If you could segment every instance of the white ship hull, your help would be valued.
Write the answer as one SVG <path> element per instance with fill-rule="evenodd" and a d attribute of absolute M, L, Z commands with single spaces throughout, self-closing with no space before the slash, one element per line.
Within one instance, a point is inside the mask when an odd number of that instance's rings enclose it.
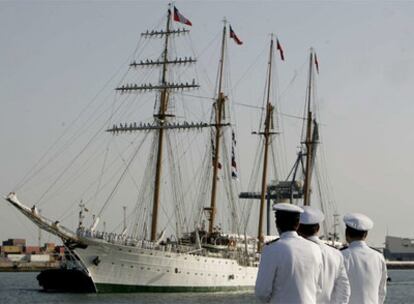
<path fill-rule="evenodd" d="M 257 267 L 241 266 L 233 259 L 210 257 L 186 253 L 177 253 L 166 246 L 155 249 L 142 248 L 109 243 L 94 239 L 85 240 L 88 245 L 86 249 L 76 248 L 74 251 L 88 271 L 91 278 L 95 285 L 97 292 L 123 292 L 152 291 L 173 292 L 198 291 L 213 291 L 232 290 L 253 289 L 257 274 Z"/>

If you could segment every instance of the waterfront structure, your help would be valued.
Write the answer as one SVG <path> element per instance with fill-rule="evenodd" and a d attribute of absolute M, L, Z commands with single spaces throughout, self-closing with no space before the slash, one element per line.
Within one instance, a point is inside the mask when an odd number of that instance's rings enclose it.
<path fill-rule="evenodd" d="M 385 247 L 383 251 L 384 256 L 387 260 L 392 261 L 414 261 L 414 239 L 410 238 L 397 237 L 393 236 L 386 236 L 385 243 Z"/>

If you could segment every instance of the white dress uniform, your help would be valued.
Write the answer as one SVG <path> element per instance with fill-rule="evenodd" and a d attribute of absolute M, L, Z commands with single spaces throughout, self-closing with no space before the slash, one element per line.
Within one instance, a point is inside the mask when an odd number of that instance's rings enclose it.
<path fill-rule="evenodd" d="M 322 285 L 322 255 L 319 246 L 299 236 L 296 231 L 288 231 L 281 234 L 279 239 L 265 246 L 262 253 L 255 289 L 255 293 L 259 300 L 266 303 L 299 304 L 310 304 L 317 303 L 317 298 L 321 291 Z"/>
<path fill-rule="evenodd" d="M 344 264 L 344 260 L 340 251 L 322 242 L 317 235 L 312 236 L 307 238 L 307 239 L 319 245 L 322 253 L 323 263 L 323 270 L 322 291 L 318 300 L 318 303 L 325 304 L 347 304 L 350 296 L 350 285 Z M 323 213 L 318 209 L 307 206 L 303 207 L 304 211 L 301 215 L 300 220 L 300 224 L 313 225 L 322 223 L 324 219 Z"/>
<path fill-rule="evenodd" d="M 319 245 L 322 251 L 323 265 L 323 278 L 322 282 L 323 288 L 318 303 L 325 304 L 331 303 L 334 304 L 344 304 L 348 303 L 351 291 L 348 277 L 344 263 L 344 259 L 340 251 L 323 243 L 317 236 L 308 237 L 308 240 L 312 241 Z"/>
<path fill-rule="evenodd" d="M 351 294 L 349 303 L 354 304 L 373 304 L 384 303 L 386 295 L 386 288 L 387 272 L 385 260 L 382 254 L 371 248 L 363 241 L 354 241 L 350 243 L 348 248 L 342 251 L 344 257 L 345 267 L 347 271 L 351 287 Z M 344 217 L 345 224 L 350 227 L 357 230 L 366 231 L 370 230 L 373 226 L 372 221 L 367 217 L 361 214 L 350 214 Z"/>

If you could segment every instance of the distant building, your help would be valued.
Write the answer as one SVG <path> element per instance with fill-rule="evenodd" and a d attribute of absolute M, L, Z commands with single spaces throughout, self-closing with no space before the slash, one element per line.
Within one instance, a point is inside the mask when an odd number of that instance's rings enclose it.
<path fill-rule="evenodd" d="M 390 236 L 386 236 L 385 246 L 384 251 L 384 257 L 391 261 L 414 261 L 414 239 L 397 237 Z"/>

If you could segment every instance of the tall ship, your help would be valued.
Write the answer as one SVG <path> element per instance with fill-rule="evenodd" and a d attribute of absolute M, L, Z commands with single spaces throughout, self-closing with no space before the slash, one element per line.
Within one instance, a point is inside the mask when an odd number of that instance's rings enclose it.
<path fill-rule="evenodd" d="M 85 218 L 92 204 L 92 199 L 81 201 L 78 226 L 75 231 L 64 226 L 57 220 L 51 220 L 39 212 L 39 202 L 30 208 L 20 202 L 15 191 L 9 194 L 7 200 L 39 227 L 59 237 L 70 254 L 71 263 L 93 281 L 94 292 L 133 292 L 148 291 L 153 292 L 216 291 L 250 289 L 255 285 L 259 255 L 256 250 L 257 238 L 248 236 L 241 227 L 243 221 L 237 208 L 236 179 L 238 174 L 235 154 L 236 136 L 231 121 L 229 99 L 225 92 L 225 73 L 227 40 L 232 37 L 238 45 L 242 43 L 225 20 L 222 28 L 220 55 L 215 97 L 211 98 L 210 120 L 188 120 L 176 113 L 180 96 L 190 95 L 200 87 L 196 78 L 184 79 L 190 67 L 196 63 L 196 56 L 179 54 L 181 42 L 177 40 L 188 36 L 191 21 L 182 15 L 176 7 L 170 6 L 167 12 L 164 29 L 147 30 L 141 34 L 144 47 L 156 42 L 161 48 L 161 52 L 150 49 L 153 58 L 133 58 L 126 76 L 114 91 L 119 97 L 134 96 L 133 100 L 125 99 L 115 104 L 111 116 L 111 125 L 105 131 L 116 137 L 142 135 L 140 141 L 130 140 L 136 146 L 128 157 L 121 153 L 123 167 L 114 174 L 115 185 L 106 194 L 99 212 L 95 213 L 89 226 Z M 118 194 L 122 198 L 121 185 L 129 175 L 139 192 L 135 196 L 136 204 L 133 211 L 127 214 L 125 206 L 121 232 L 108 231 L 102 221 L 105 210 Z M 122 105 L 145 99 L 144 94 L 154 97 L 152 118 L 142 122 L 115 122 Z M 107 180 L 102 173 L 92 196 L 96 202 Z M 202 150 L 200 159 L 184 160 L 191 149 Z M 206 133 L 206 149 L 199 149 L 200 139 L 191 137 L 192 132 L 198 135 Z M 183 171 L 190 163 L 196 163 L 195 175 L 185 175 Z M 142 177 L 140 186 L 133 176 L 136 171 Z M 182 144 L 180 136 L 191 140 L 187 147 Z M 189 187 L 197 188 L 196 195 L 191 197 Z M 106 172 L 109 167 L 107 162 L 101 172 Z M 219 221 L 220 212 L 224 214 L 225 220 Z M 144 50 L 140 48 L 135 55 L 142 55 Z M 61 174 L 52 184 L 60 183 Z M 128 112 L 124 109 L 124 117 L 128 117 Z M 143 152 L 146 143 L 148 151 Z M 141 163 L 134 167 L 133 162 Z"/>
<path fill-rule="evenodd" d="M 175 6 L 170 6 L 164 20 L 165 28 L 148 30 L 141 34 L 140 46 L 135 51 L 128 70 L 115 90 L 116 100 L 109 108 L 95 114 L 111 112 L 105 123 L 105 131 L 114 137 L 117 162 L 109 160 L 109 143 L 103 142 L 99 156 L 87 155 L 83 160 L 81 155 L 90 148 L 91 143 L 102 130 L 98 128 L 55 177 L 37 198 L 20 200 L 19 187 L 7 196 L 6 200 L 39 227 L 61 239 L 69 254 L 72 267 L 90 279 L 93 292 L 196 292 L 252 289 L 255 284 L 260 254 L 270 230 L 270 204 L 288 200 L 295 204 L 300 198 L 306 206 L 310 204 L 311 181 L 319 132 L 311 108 L 313 70 L 316 58 L 312 50 L 310 56 L 303 146 L 294 167 L 287 179 L 269 186 L 268 162 L 273 137 L 277 134 L 274 118 L 275 106 L 272 102 L 273 90 L 272 80 L 274 53 L 276 49 L 282 52 L 278 40 L 271 38 L 267 73 L 263 115 L 257 134 L 261 139 L 261 167 L 260 191 L 241 194 L 240 198 L 260 199 L 258 217 L 251 217 L 251 202 L 241 211 L 243 203 L 239 199 L 236 131 L 231 119 L 230 99 L 226 91 L 226 76 L 227 42 L 230 37 L 238 44 L 243 44 L 225 19 L 221 34 L 219 62 L 214 96 L 207 99 L 211 106 L 190 118 L 196 112 L 193 108 L 193 91 L 201 88 L 195 76 L 187 76 L 197 61 L 194 54 L 180 54 L 183 39 L 189 35 L 191 21 L 182 15 Z M 77 229 L 69 229 L 60 222 L 64 215 L 57 220 L 51 220 L 38 210 L 41 206 L 44 212 L 46 197 L 52 202 L 66 201 L 65 191 L 72 193 L 77 184 L 84 187 L 74 203 L 79 205 Z M 110 231 L 106 228 L 105 213 L 113 213 L 122 206 L 124 216 Z M 122 121 L 149 109 L 153 111 L 143 122 Z M 90 185 L 82 178 L 91 171 L 98 172 L 98 176 Z M 257 235 L 249 235 L 246 226 L 252 220 L 257 228 Z M 59 158 L 53 152 L 51 157 L 42 159 L 52 167 Z M 101 169 L 90 169 L 89 163 L 94 160 L 102 162 Z M 43 169 L 41 165 L 31 171 L 24 183 Z M 70 143 L 83 135 L 80 130 L 70 138 Z M 127 201 L 133 201 L 132 211 L 127 212 Z M 59 153 L 71 148 L 64 144 L 58 149 Z M 90 127 L 96 120 L 86 120 L 85 126 Z M 65 181 L 63 175 L 70 172 L 74 175 Z M 55 187 L 63 193 L 60 197 L 53 191 Z M 267 212 L 267 231 L 264 230 Z M 90 218 L 91 209 L 97 210 Z M 160 48 L 149 47 L 154 43 Z M 144 53 L 153 57 L 143 58 Z"/>

